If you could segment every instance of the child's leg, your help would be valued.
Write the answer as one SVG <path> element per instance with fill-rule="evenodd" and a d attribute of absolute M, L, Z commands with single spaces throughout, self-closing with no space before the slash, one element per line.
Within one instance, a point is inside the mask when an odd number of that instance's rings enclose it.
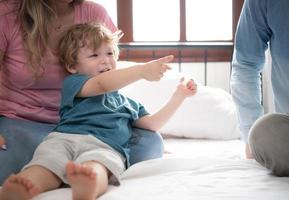
<path fill-rule="evenodd" d="M 81 164 L 77 164 L 72 162 L 69 162 L 66 167 L 66 173 L 68 180 L 69 183 L 72 189 L 73 196 L 73 200 L 94 200 L 101 195 L 107 190 L 108 184 L 108 177 L 110 173 L 109 172 L 105 166 L 98 162 L 94 161 L 89 161 Z"/>
<path fill-rule="evenodd" d="M 16 175 L 12 175 L 6 179 L 0 192 L 0 200 L 26 200 L 30 199 L 40 193 L 57 188 L 61 185 L 62 182 L 57 176 L 47 169 L 41 166 L 35 165 L 29 167 Z"/>

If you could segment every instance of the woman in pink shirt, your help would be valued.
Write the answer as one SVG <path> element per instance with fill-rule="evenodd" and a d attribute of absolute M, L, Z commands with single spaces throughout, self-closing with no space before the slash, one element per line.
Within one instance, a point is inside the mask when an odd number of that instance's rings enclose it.
<path fill-rule="evenodd" d="M 61 36 L 70 26 L 74 24 L 94 21 L 102 23 L 113 31 L 117 30 L 106 11 L 101 5 L 91 2 L 79 0 L 0 0 L 0 136 L 5 142 L 5 146 L 0 147 L 0 185 L 4 181 L 9 174 L 18 172 L 31 158 L 36 147 L 49 132 L 53 129 L 59 118 L 58 114 L 60 101 L 60 91 L 63 79 L 67 74 L 60 65 L 56 53 L 56 47 Z M 137 162 L 162 156 L 163 152 L 163 145 L 162 140 L 159 134 L 153 134 L 147 130 L 135 129 L 134 136 L 130 142 L 131 158 L 130 162 L 133 164 Z"/>

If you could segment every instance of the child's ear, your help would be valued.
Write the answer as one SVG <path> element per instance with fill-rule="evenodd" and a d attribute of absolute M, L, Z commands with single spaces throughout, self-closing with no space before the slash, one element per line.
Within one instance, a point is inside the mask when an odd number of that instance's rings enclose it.
<path fill-rule="evenodd" d="M 77 68 L 76 70 L 75 66 L 66 66 L 66 70 L 70 73 L 73 74 L 77 73 Z"/>

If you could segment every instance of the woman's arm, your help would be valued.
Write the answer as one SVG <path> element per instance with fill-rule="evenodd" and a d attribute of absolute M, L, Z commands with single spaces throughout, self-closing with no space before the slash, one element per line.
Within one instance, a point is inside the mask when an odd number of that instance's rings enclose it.
<path fill-rule="evenodd" d="M 165 125 L 166 123 L 173 115 L 181 105 L 185 99 L 186 98 L 195 94 L 197 90 L 197 86 L 194 82 L 193 80 L 189 80 L 185 85 L 184 80 L 184 78 L 182 78 L 176 90 L 173 95 L 168 102 L 168 103 L 163 106 L 159 111 L 152 115 L 147 115 L 139 119 L 134 122 L 134 126 L 138 127 L 139 128 L 148 129 L 153 131 L 157 131 Z"/>
<path fill-rule="evenodd" d="M 156 81 L 160 80 L 163 76 L 164 72 L 171 68 L 166 64 L 173 60 L 173 56 L 167 56 L 165 57 L 142 64 L 137 65 L 123 69 L 117 70 L 113 70 L 106 72 L 100 74 L 96 76 L 91 78 L 87 81 L 79 92 L 78 97 L 85 97 L 98 95 L 118 90 L 136 81 L 141 79 L 145 79 L 149 81 Z"/>

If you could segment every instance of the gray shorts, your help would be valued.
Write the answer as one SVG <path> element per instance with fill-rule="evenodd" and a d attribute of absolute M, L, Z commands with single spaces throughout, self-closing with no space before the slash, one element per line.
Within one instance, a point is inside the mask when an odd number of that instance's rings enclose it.
<path fill-rule="evenodd" d="M 51 171 L 59 177 L 64 183 L 68 183 L 65 173 L 65 169 L 66 165 L 69 161 L 73 161 L 78 164 L 88 161 L 96 161 L 104 165 L 112 174 L 109 179 L 109 184 L 119 184 L 120 175 L 124 172 L 125 168 L 125 158 L 118 152 L 112 148 L 108 145 L 91 135 L 69 134 L 62 133 L 56 132 L 51 132 L 45 139 L 37 148 L 34 154 L 33 158 L 23 169 L 33 165 L 39 165 L 44 167 Z"/>

